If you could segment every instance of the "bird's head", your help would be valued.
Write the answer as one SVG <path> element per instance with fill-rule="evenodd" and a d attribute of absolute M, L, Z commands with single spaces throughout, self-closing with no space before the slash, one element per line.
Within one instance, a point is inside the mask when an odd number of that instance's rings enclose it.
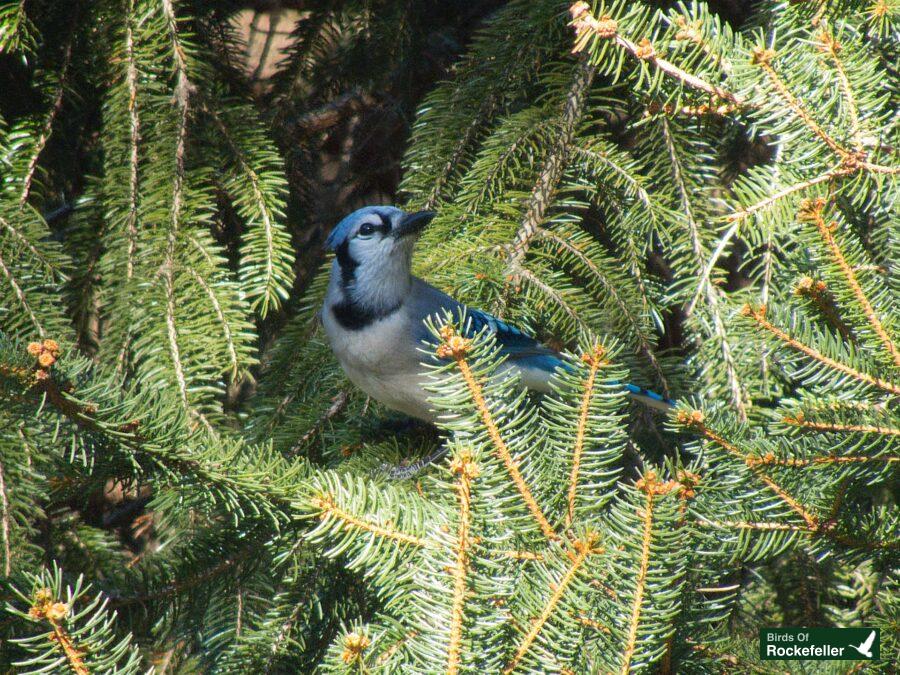
<path fill-rule="evenodd" d="M 344 293 L 365 304 L 379 300 L 368 296 L 390 295 L 391 286 L 408 286 L 413 246 L 423 229 L 436 215 L 430 211 L 420 211 L 409 213 L 393 206 L 369 206 L 357 210 L 347 216 L 334 227 L 326 242 L 327 247 L 336 252 L 335 269 L 339 271 Z"/>

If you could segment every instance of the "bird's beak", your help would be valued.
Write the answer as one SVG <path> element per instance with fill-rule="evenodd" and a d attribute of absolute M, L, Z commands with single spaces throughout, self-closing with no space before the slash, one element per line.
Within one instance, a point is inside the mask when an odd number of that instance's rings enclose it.
<path fill-rule="evenodd" d="M 419 234 L 437 214 L 432 211 L 419 211 L 404 215 L 401 219 L 399 225 L 395 231 L 395 237 L 399 238 Z"/>

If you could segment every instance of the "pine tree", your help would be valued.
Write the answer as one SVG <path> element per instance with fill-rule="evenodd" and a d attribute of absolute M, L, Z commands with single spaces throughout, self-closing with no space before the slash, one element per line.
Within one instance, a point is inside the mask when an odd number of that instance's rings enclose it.
<path fill-rule="evenodd" d="M 0 570 L 4 580 L 0 662 L 15 672 L 569 672 L 785 672 L 797 663 L 759 661 L 756 639 L 761 625 L 880 626 L 882 669 L 889 672 L 898 653 L 900 366 L 897 68 L 900 5 L 892 1 L 762 2 L 746 21 L 729 23 L 703 4 L 507 2 L 485 18 L 447 78 L 419 99 L 405 87 L 430 34 L 458 35 L 460 19 L 439 14 L 433 3 L 314 3 L 298 21 L 294 44 L 266 98 L 277 110 L 267 117 L 254 106 L 238 68 L 241 44 L 219 3 L 128 0 L 76 4 L 21 1 L 0 4 L 0 51 L 10 88 L 27 93 L 28 104 L 1 103 L 0 152 Z M 473 334 L 464 315 L 434 317 L 429 344 L 439 435 L 391 429 L 389 412 L 354 389 L 335 365 L 316 319 L 327 273 L 290 241 L 315 242 L 315 228 L 289 233 L 287 211 L 314 210 L 321 148 L 330 137 L 357 147 L 383 112 L 384 93 L 400 96 L 394 112 L 418 106 L 403 164 L 400 202 L 440 213 L 417 248 L 416 270 L 457 297 L 525 328 L 567 355 L 548 395 L 535 397 L 495 373 L 502 357 L 489 333 Z M 669 415 L 649 413 L 624 397 L 624 380 L 645 385 L 680 401 Z M 448 457 L 407 480 L 392 480 L 384 467 L 426 456 L 441 444 Z M 343 174 L 353 195 L 370 194 L 376 172 L 357 168 Z M 809 672 L 845 672 L 850 662 L 804 663 Z M 305 292 L 290 303 L 298 253 Z"/>

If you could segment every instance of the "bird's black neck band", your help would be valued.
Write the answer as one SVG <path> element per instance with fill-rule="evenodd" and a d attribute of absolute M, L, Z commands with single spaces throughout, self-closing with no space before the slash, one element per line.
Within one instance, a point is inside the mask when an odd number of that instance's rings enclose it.
<path fill-rule="evenodd" d="M 382 319 L 389 317 L 400 309 L 401 302 L 391 307 L 376 310 L 362 306 L 351 300 L 345 299 L 335 304 L 331 308 L 336 320 L 344 329 L 354 331 L 361 330 Z"/>

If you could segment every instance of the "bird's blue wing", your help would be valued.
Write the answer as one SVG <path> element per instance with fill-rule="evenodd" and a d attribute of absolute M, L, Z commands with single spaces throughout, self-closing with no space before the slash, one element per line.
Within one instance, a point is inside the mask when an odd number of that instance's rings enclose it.
<path fill-rule="evenodd" d="M 564 362 L 558 353 L 543 345 L 516 327 L 501 320 L 483 311 L 469 308 L 467 312 L 468 319 L 467 332 L 467 337 L 473 337 L 478 333 L 485 329 L 493 335 L 502 355 L 506 356 L 508 360 L 524 367 L 539 369 L 551 373 Z"/>
<path fill-rule="evenodd" d="M 564 361 L 560 354 L 543 345 L 517 328 L 485 312 L 468 308 L 467 315 L 469 319 L 465 337 L 473 337 L 482 330 L 486 329 L 493 334 L 502 354 L 510 361 L 521 369 L 532 371 L 529 379 L 534 381 L 535 371 L 539 371 L 538 379 L 544 385 L 536 387 L 540 390 L 547 388 L 549 376 L 559 367 L 570 370 L 572 366 Z M 674 406 L 675 402 L 655 392 L 630 383 L 617 383 L 634 399 L 652 408 L 667 411 Z"/>
<path fill-rule="evenodd" d="M 559 366 L 568 370 L 573 367 L 564 361 L 559 353 L 543 345 L 520 329 L 485 312 L 465 306 L 429 285 L 418 280 L 411 301 L 413 316 L 420 317 L 420 334 L 415 337 L 417 342 L 432 342 L 434 338 L 425 325 L 424 319 L 438 317 L 440 311 L 449 312 L 454 318 L 463 310 L 467 318 L 464 333 L 466 337 L 472 338 L 485 329 L 493 334 L 501 353 L 511 363 L 518 367 L 526 380 L 526 387 L 548 392 L 550 376 Z M 675 402 L 654 392 L 630 383 L 619 383 L 632 398 L 650 407 L 665 411 L 674 406 Z"/>

